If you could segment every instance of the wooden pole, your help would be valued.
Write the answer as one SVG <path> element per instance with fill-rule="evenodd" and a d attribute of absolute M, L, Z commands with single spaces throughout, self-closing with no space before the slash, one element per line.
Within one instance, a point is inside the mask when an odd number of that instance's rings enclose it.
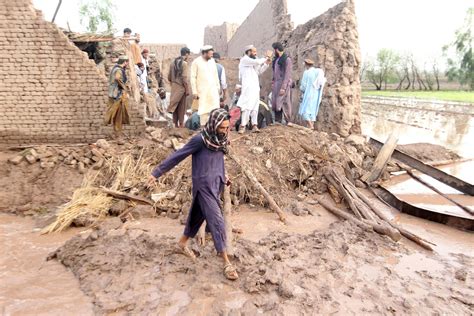
<path fill-rule="evenodd" d="M 317 197 L 316 196 L 316 200 L 326 209 L 335 215 L 339 217 L 347 220 L 353 223 L 363 229 L 367 231 L 374 231 L 382 235 L 386 235 L 395 241 L 398 241 L 397 237 L 392 235 L 390 231 L 385 227 L 375 223 L 360 220 L 356 218 L 352 215 L 337 208 L 321 198 Z"/>
<path fill-rule="evenodd" d="M 235 156 L 229 153 L 228 152 L 228 157 L 234 161 L 240 168 L 245 175 L 250 181 L 258 191 L 260 191 L 265 198 L 269 204 L 270 209 L 274 211 L 279 216 L 280 222 L 287 223 L 286 216 L 280 208 L 276 203 L 273 198 L 268 192 L 261 184 L 251 171 L 250 168 L 243 163 Z"/>
<path fill-rule="evenodd" d="M 430 184 L 424 180 L 420 177 L 416 175 L 409 169 L 405 169 L 410 176 L 414 179 L 440 195 L 463 210 L 464 211 L 471 215 L 474 215 L 474 211 L 467 207 L 459 203 Z"/>
<path fill-rule="evenodd" d="M 406 238 L 411 240 L 424 248 L 433 252 L 433 248 L 429 244 L 434 244 L 412 233 L 398 225 L 394 223 L 382 212 L 378 208 L 374 203 L 357 189 L 357 188 L 353 191 L 358 195 L 360 199 L 364 201 L 374 212 L 378 216 L 383 220 L 396 229 Z"/>
<path fill-rule="evenodd" d="M 226 246 L 227 252 L 230 256 L 234 254 L 233 239 L 233 234 L 231 216 L 232 204 L 231 206 L 230 186 L 226 185 L 224 189 L 223 198 L 224 202 L 223 209 L 223 213 L 225 225 L 226 237 Z"/>
<path fill-rule="evenodd" d="M 101 190 L 105 193 L 114 197 L 120 199 L 130 200 L 147 204 L 154 206 L 154 201 L 140 196 L 130 194 L 112 190 L 108 189 L 104 187 L 101 187 Z"/>

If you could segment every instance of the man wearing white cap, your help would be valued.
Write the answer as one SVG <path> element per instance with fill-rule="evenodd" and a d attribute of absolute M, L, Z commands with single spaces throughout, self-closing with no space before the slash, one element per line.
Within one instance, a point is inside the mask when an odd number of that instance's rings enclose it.
<path fill-rule="evenodd" d="M 212 110 L 220 107 L 220 100 L 219 96 L 220 90 L 220 82 L 218 77 L 217 66 L 213 58 L 213 46 L 207 45 L 201 49 L 201 56 L 194 60 L 191 67 L 191 79 L 190 77 L 192 91 L 193 95 L 193 99 L 198 100 L 198 114 L 200 117 L 200 123 L 202 127 L 208 122 L 209 114 Z"/>
<path fill-rule="evenodd" d="M 238 133 L 243 134 L 250 118 L 253 131 L 258 132 L 258 115 L 260 96 L 260 92 L 259 75 L 263 73 L 268 67 L 271 62 L 271 52 L 267 52 L 266 58 L 257 59 L 257 49 L 252 45 L 245 46 L 245 55 L 241 58 L 239 66 L 239 77 L 242 87 L 241 95 L 237 104 L 241 109 L 242 112 L 241 117 L 241 125 Z"/>

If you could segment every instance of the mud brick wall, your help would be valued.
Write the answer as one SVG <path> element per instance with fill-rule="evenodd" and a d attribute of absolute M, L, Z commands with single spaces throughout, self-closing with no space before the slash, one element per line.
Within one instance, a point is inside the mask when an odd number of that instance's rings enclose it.
<path fill-rule="evenodd" d="M 60 142 L 66 143 L 94 141 L 110 134 L 112 128 L 103 126 L 103 119 L 107 104 L 107 78 L 99 72 L 94 62 L 88 59 L 85 53 L 81 51 L 54 25 L 44 20 L 41 12 L 34 9 L 30 0 L 0 0 L 0 110 L 2 114 L 0 118 L 0 143 L 16 143 Z M 127 134 L 137 133 L 145 126 L 138 110 L 131 106 L 132 124 L 125 129 Z"/>
<path fill-rule="evenodd" d="M 263 55 L 266 50 L 271 50 L 271 44 L 283 36 L 282 34 L 293 29 L 293 25 L 287 10 L 287 4 L 286 0 L 261 0 L 250 14 L 238 29 L 228 44 L 228 57 L 239 57 L 243 55 L 245 46 L 251 44 L 257 48 L 259 55 Z"/>
<path fill-rule="evenodd" d="M 143 50 L 145 48 L 149 49 L 150 53 L 155 55 L 161 69 L 163 69 L 163 64 L 165 60 L 174 59 L 180 55 L 181 48 L 188 46 L 185 44 L 171 44 L 141 43 L 140 46 Z M 167 72 L 166 75 L 167 77 Z"/>
<path fill-rule="evenodd" d="M 293 80 L 299 81 L 304 71 L 304 58 L 310 58 L 314 60 L 316 66 L 324 70 L 327 82 L 324 88 L 322 101 L 317 119 L 316 126 L 320 131 L 335 132 L 345 137 L 353 133 L 361 133 L 361 86 L 359 76 L 361 58 L 357 24 L 353 0 L 347 0 L 333 7 L 321 15 L 296 28 L 288 37 L 283 39 L 289 55 L 293 58 Z M 294 106 L 298 107 L 299 87 L 295 91 Z"/>
<path fill-rule="evenodd" d="M 240 25 L 237 24 L 225 22 L 221 25 L 217 26 L 206 26 L 204 34 L 204 44 L 213 46 L 216 52 L 219 52 L 223 56 L 228 56 L 228 43 L 231 39 L 237 30 Z"/>

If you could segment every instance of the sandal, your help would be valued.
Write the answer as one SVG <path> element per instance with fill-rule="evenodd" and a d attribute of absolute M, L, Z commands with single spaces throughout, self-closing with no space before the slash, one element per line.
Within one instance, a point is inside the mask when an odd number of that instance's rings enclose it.
<path fill-rule="evenodd" d="M 225 265 L 224 270 L 224 276 L 228 279 L 233 281 L 238 279 L 238 276 L 236 268 L 230 263 L 229 263 Z"/>
<path fill-rule="evenodd" d="M 178 245 L 177 246 L 177 252 L 184 255 L 188 257 L 194 262 L 196 262 L 196 256 L 193 251 L 186 246 L 182 247 Z"/>
<path fill-rule="evenodd" d="M 245 127 L 240 127 L 238 133 L 239 134 L 244 134 L 245 132 Z"/>
<path fill-rule="evenodd" d="M 252 129 L 252 132 L 256 133 L 260 133 L 260 129 L 256 126 L 258 125 L 254 125 Z"/>

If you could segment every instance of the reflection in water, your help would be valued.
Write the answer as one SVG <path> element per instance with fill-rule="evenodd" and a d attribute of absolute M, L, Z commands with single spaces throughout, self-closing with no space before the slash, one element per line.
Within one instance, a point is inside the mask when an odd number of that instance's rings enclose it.
<path fill-rule="evenodd" d="M 448 148 L 456 152 L 463 157 L 474 157 L 474 114 L 470 112 L 463 112 L 460 108 L 458 112 L 453 111 L 453 105 L 447 105 L 436 110 L 431 109 L 417 108 L 398 107 L 391 104 L 377 104 L 363 101 L 362 110 L 362 129 L 364 134 L 375 138 L 384 142 L 391 132 L 396 129 L 400 130 L 399 144 L 404 144 L 417 143 L 422 142 L 440 145 Z"/>

